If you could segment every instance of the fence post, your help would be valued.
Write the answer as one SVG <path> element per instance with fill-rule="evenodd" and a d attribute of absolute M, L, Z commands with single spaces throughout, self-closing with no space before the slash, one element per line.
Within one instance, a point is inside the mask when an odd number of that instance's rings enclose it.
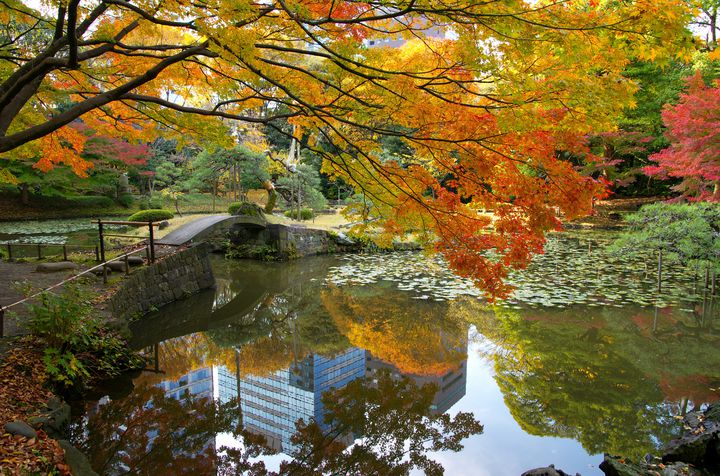
<path fill-rule="evenodd" d="M 103 224 L 101 220 L 98 220 L 99 241 L 100 251 L 100 258 L 101 262 L 105 262 L 104 238 L 103 233 Z"/>
<path fill-rule="evenodd" d="M 12 251 L 11 244 L 9 243 L 7 243 L 8 257 L 8 261 L 12 260 Z"/>
<path fill-rule="evenodd" d="M 154 236 L 153 223 L 151 220 L 149 223 L 149 233 L 150 251 L 151 263 L 154 263 L 155 259 L 154 242 Z"/>
<path fill-rule="evenodd" d="M 38 243 L 37 248 L 38 259 L 42 259 L 42 251 L 41 244 L 39 244 Z"/>
<path fill-rule="evenodd" d="M 67 248 L 66 244 L 63 244 L 63 260 L 66 261 L 68 260 L 67 255 Z"/>

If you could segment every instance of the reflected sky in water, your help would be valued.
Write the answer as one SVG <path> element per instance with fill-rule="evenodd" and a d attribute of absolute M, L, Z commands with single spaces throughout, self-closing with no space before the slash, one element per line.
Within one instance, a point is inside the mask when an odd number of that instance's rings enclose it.
<path fill-rule="evenodd" d="M 289 263 L 214 261 L 218 288 L 169 306 L 135 326 L 132 345 L 151 356 L 150 367 L 120 391 L 116 388 L 100 402 L 87 402 L 88 418 L 76 424 L 78 444 L 108 461 L 113 459 L 93 445 L 93 434 L 108 438 L 127 426 L 126 415 L 142 415 L 136 454 L 161 442 L 146 435 L 161 434 L 151 418 L 168 419 L 159 409 L 147 410 L 148 401 L 164 401 L 169 409 L 186 391 L 198 403 L 205 396 L 231 406 L 240 391 L 240 403 L 223 412 L 238 412 L 224 423 L 244 426 L 245 435 L 216 426 L 196 430 L 205 443 L 193 449 L 168 449 L 167 454 L 207 450 L 210 436 L 214 447 L 262 434 L 268 448 L 298 456 L 316 436 L 308 429 L 299 440 L 291 441 L 294 420 L 315 417 L 322 432 L 332 431 L 333 423 L 324 423 L 328 403 L 335 419 L 352 418 L 354 429 L 336 437 L 333 444 L 351 448 L 374 434 L 359 415 L 349 416 L 320 398 L 325 389 L 342 389 L 333 398 L 382 398 L 372 392 L 389 375 L 385 385 L 409 406 L 424 384 L 434 385 L 423 408 L 416 407 L 418 422 L 441 426 L 440 415 L 470 412 L 485 427 L 481 435 L 469 420 L 442 428 L 450 435 L 468 431 L 461 451 L 425 452 L 453 475 L 511 475 L 552 463 L 569 473 L 598 474 L 603 451 L 639 458 L 661 446 L 680 431 L 675 416 L 718 399 L 720 384 L 720 337 L 716 306 L 686 270 L 667 268 L 664 294 L 655 295 L 652 264 L 605 254 L 606 235 L 576 234 L 553 236 L 546 254 L 512 278 L 519 288 L 510 301 L 493 306 L 485 305 L 467 281 L 450 275 L 439 260 L 416 253 L 311 258 Z M 403 439 L 403 428 L 391 426 L 395 400 L 378 403 L 375 418 L 389 425 L 388 435 Z M 277 470 L 283 455 L 260 457 L 270 469 Z M 388 455 L 364 455 L 377 464 L 392 460 Z M 202 463 L 209 467 L 218 463 L 216 456 Z M 129 464 L 114 458 L 115 468 Z"/>

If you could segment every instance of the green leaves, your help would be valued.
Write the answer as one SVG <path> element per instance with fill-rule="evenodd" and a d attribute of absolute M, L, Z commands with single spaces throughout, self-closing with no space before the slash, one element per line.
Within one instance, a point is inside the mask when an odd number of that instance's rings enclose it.
<path fill-rule="evenodd" d="M 613 251 L 635 254 L 658 250 L 663 251 L 665 257 L 679 262 L 684 265 L 695 264 L 703 264 L 707 266 L 717 266 L 720 262 L 720 204 L 711 203 L 679 204 L 658 203 L 642 207 L 640 211 L 626 218 L 630 226 L 630 231 L 622 235 L 611 247 Z"/>
<path fill-rule="evenodd" d="M 62 389 L 79 389 L 99 378 L 106 378 L 117 375 L 124 370 L 141 366 L 143 360 L 127 348 L 124 342 L 115 335 L 103 329 L 100 320 L 92 315 L 93 309 L 86 295 L 76 286 L 68 286 L 63 294 L 44 293 L 41 297 L 41 304 L 29 306 L 33 314 L 27 326 L 33 335 L 45 341 L 47 347 L 44 351 L 43 360 L 51 380 Z"/>

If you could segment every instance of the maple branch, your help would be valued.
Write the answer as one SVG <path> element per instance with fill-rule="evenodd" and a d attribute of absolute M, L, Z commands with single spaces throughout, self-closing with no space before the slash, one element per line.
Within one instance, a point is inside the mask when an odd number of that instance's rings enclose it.
<path fill-rule="evenodd" d="M 129 2 L 122 0 L 104 0 L 104 3 L 111 5 L 115 5 L 129 10 L 137 14 L 144 19 L 159 25 L 187 28 L 194 30 L 196 29 L 194 21 L 181 22 L 179 21 L 163 20 L 152 15 L 145 10 L 132 4 Z"/>
<path fill-rule="evenodd" d="M 31 60 L 21 66 L 0 85 L 0 135 L 4 135 L 17 112 L 11 113 L 18 106 L 14 106 L 9 110 L 5 109 L 11 102 L 22 107 L 33 95 L 46 75 L 51 71 L 67 64 L 67 60 L 63 58 L 55 58 L 56 54 L 68 44 L 68 37 L 64 36 L 53 41 L 46 49 Z M 107 8 L 104 3 L 100 3 L 76 29 L 78 35 L 82 35 Z M 130 29 L 126 26 L 115 38 L 122 37 L 131 31 L 134 27 Z M 36 85 L 35 91 L 28 89 L 27 85 Z M 64 16 L 64 10 L 58 9 L 58 16 Z"/>
<path fill-rule="evenodd" d="M 123 95 L 118 99 L 125 100 L 130 100 L 147 103 L 152 103 L 180 112 L 198 115 L 218 117 L 246 122 L 261 124 L 265 124 L 273 120 L 291 118 L 299 115 L 299 113 L 294 113 L 280 114 L 264 118 L 252 116 L 247 116 L 229 113 L 219 110 L 217 105 L 214 109 L 205 109 L 181 105 L 164 99 L 152 96 L 139 94 L 128 93 Z M 232 101 L 225 101 L 226 104 Z"/>
<path fill-rule="evenodd" d="M 63 126 L 68 124 L 89 111 L 119 99 L 136 88 L 153 80 L 163 71 L 170 66 L 193 56 L 216 56 L 216 54 L 206 49 L 208 44 L 204 43 L 186 49 L 159 62 L 150 68 L 143 74 L 131 79 L 121 86 L 97 95 L 74 105 L 63 112 L 49 119 L 43 123 L 7 136 L 0 137 L 0 153 L 8 151 L 28 142 L 35 140 L 51 133 Z"/>
<path fill-rule="evenodd" d="M 73 69 L 78 69 L 78 49 L 77 40 L 78 40 L 76 28 L 77 24 L 77 12 L 80 0 L 70 0 L 68 7 L 67 20 L 67 34 L 69 50 L 68 59 L 68 68 Z"/>
<path fill-rule="evenodd" d="M 64 26 L 64 21 L 66 12 L 65 5 L 61 3 L 58 8 L 58 12 L 57 14 L 55 31 L 53 40 L 56 41 L 62 37 Z"/>

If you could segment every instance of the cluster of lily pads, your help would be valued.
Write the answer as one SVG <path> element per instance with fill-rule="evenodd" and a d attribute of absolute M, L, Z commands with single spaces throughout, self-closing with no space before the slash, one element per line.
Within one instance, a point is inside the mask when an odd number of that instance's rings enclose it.
<path fill-rule="evenodd" d="M 0 242 L 11 243 L 56 244 L 60 245 L 72 242 L 73 235 L 84 232 L 91 233 L 97 230 L 97 225 L 89 218 L 73 219 L 37 220 L 0 222 Z M 106 225 L 106 230 L 120 230 L 125 227 L 119 225 Z"/>
<path fill-rule="evenodd" d="M 511 307 L 565 307 L 573 305 L 622 307 L 627 305 L 658 306 L 682 305 L 702 288 L 701 276 L 696 277 L 696 270 L 665 263 L 662 278 L 662 292 L 657 292 L 657 270 L 652 253 L 645 257 L 632 258 L 607 252 L 607 246 L 613 239 L 613 235 L 575 232 L 549 235 L 544 254 L 536 256 L 526 269 L 512 272 L 509 279 L 516 291 L 501 304 Z M 461 296 L 481 297 L 482 293 L 469 280 L 453 275 L 441 257 L 410 252 L 379 255 L 349 255 L 342 258 L 342 264 L 329 270 L 327 283 L 338 286 L 365 285 L 386 281 L 393 283 L 401 290 L 414 293 L 416 299 L 451 300 Z"/>

